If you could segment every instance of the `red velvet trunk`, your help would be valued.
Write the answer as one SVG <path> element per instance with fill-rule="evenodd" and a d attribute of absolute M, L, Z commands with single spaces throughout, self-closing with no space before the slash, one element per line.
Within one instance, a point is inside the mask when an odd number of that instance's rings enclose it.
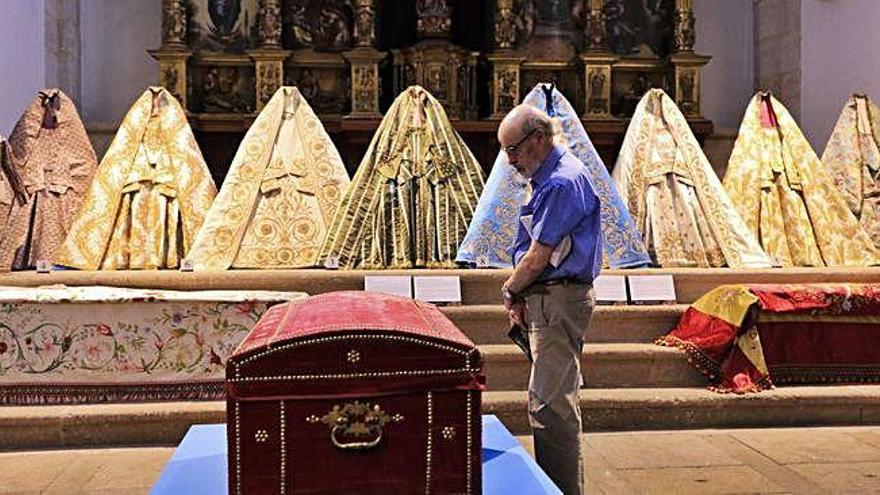
<path fill-rule="evenodd" d="M 360 292 L 336 292 L 269 309 L 232 356 L 227 364 L 229 481 L 230 493 L 481 493 L 481 440 L 480 399 L 485 379 L 479 350 L 435 306 L 397 297 Z"/>

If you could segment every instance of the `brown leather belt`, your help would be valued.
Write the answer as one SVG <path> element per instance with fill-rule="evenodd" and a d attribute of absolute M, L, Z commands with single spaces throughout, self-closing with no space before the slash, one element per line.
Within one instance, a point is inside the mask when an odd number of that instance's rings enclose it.
<path fill-rule="evenodd" d="M 590 286 L 592 282 L 588 282 L 572 278 L 561 278 L 559 279 L 555 279 L 537 282 L 534 283 L 527 288 L 522 293 L 524 297 L 532 294 L 547 294 L 548 292 L 547 287 L 554 286 Z"/>
<path fill-rule="evenodd" d="M 561 285 L 590 285 L 590 282 L 588 282 L 573 278 L 562 278 L 558 279 L 554 279 L 540 282 L 536 282 L 532 285 L 542 285 L 546 286 Z"/>

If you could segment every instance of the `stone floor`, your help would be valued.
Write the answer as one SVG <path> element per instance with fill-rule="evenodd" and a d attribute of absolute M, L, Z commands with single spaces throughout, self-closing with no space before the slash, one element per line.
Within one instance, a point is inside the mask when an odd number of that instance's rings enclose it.
<path fill-rule="evenodd" d="M 736 493 L 880 493 L 880 427 L 827 427 L 817 428 L 670 431 L 658 432 L 602 433 L 585 435 L 587 484 L 585 493 L 610 494 L 643 493 L 708 494 Z M 121 447 L 100 449 L 0 452 L 0 494 L 86 493 L 87 494 L 147 493 L 173 452 L 171 447 Z M 527 449 L 531 449 L 531 437 L 519 437 Z"/>

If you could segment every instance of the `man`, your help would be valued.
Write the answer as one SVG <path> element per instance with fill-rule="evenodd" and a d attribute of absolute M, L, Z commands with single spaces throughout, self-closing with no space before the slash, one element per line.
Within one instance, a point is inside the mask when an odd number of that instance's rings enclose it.
<path fill-rule="evenodd" d="M 582 383 L 580 361 L 584 333 L 589 323 L 595 299 L 592 284 L 601 267 L 602 246 L 599 201 L 583 164 L 563 147 L 554 144 L 550 117 L 530 105 L 518 105 L 504 118 L 498 129 L 498 139 L 512 166 L 532 183 L 532 198 L 521 208 L 517 239 L 512 249 L 514 272 L 501 289 L 511 323 L 528 329 L 528 337 L 533 359 L 529 387 L 529 411 L 537 462 L 565 494 L 581 494 L 583 480 L 580 443 L 581 417 L 577 393 Z"/>

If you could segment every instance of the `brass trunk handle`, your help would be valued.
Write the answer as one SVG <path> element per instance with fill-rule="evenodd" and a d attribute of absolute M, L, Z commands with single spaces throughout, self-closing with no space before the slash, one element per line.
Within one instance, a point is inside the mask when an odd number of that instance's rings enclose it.
<path fill-rule="evenodd" d="M 338 435 L 345 432 L 347 429 L 347 425 L 335 425 L 331 431 L 331 440 L 334 446 L 340 449 L 347 450 L 368 450 L 374 448 L 380 444 L 382 440 L 384 431 L 381 426 L 376 429 L 378 433 L 373 440 L 365 441 L 353 441 L 345 442 L 339 440 Z"/>
<path fill-rule="evenodd" d="M 335 447 L 345 450 L 367 450 L 375 448 L 381 443 L 385 433 L 384 427 L 391 422 L 395 423 L 403 421 L 404 417 L 399 414 L 392 415 L 382 409 L 380 405 L 357 401 L 341 405 L 334 405 L 331 411 L 321 417 L 314 415 L 307 417 L 306 421 L 311 424 L 322 423 L 330 427 L 330 439 Z M 370 438 L 367 440 L 347 440 L 351 438 Z"/>

